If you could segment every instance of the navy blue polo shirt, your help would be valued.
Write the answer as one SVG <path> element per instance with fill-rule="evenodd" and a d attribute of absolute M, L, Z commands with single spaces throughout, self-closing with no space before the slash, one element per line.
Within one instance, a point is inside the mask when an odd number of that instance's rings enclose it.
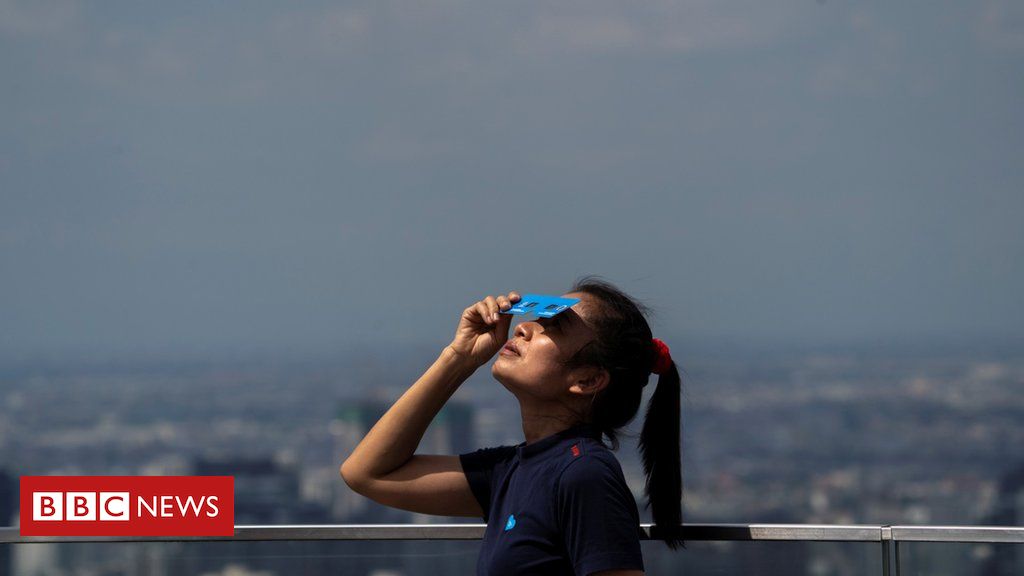
<path fill-rule="evenodd" d="M 613 569 L 644 569 L 640 543 L 639 514 L 635 500 L 625 481 L 620 465 L 612 452 L 602 442 L 600 432 L 587 424 L 580 424 L 529 444 L 486 448 L 458 455 L 472 491 L 479 502 L 487 525 L 477 564 L 477 576 L 544 575 L 585 576 L 597 571 Z"/>

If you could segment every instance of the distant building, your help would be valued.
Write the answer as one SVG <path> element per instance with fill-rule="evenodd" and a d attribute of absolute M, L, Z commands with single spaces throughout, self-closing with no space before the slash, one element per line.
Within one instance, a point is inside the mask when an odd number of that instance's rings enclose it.
<path fill-rule="evenodd" d="M 1024 525 L 1024 462 L 1003 475 L 999 482 L 998 496 L 993 510 L 986 524 L 997 526 L 1019 526 Z M 993 546 L 993 553 L 984 567 L 979 573 L 988 576 L 1007 576 L 1024 574 L 1024 556 L 1017 545 L 998 544 Z"/>
<path fill-rule="evenodd" d="M 0 470 L 0 526 L 12 526 L 14 521 L 14 510 L 17 499 L 15 493 L 16 489 L 16 484 L 15 479 L 4 470 Z M 0 545 L 0 576 L 6 576 L 13 573 L 11 553 L 12 545 Z"/>
<path fill-rule="evenodd" d="M 435 419 L 432 425 L 440 428 L 445 437 L 444 442 L 445 448 L 444 453 L 455 455 L 471 451 L 476 449 L 477 436 L 475 422 L 475 408 L 471 403 L 453 401 L 449 401 L 441 410 Z"/>
<path fill-rule="evenodd" d="M 52 545 L 0 545 L 0 576 L 15 575 L 38 576 L 67 573 L 61 568 L 62 552 L 68 548 Z M 19 501 L 17 493 L 19 489 L 17 478 L 6 471 L 0 469 L 0 525 L 13 526 L 19 523 Z"/>
<path fill-rule="evenodd" d="M 467 402 L 450 400 L 439 412 L 426 431 L 417 452 L 455 454 L 473 450 L 476 446 L 475 407 Z M 378 400 L 364 399 L 344 402 L 339 408 L 336 420 L 336 437 L 343 456 L 347 456 L 387 411 L 393 403 Z"/>
<path fill-rule="evenodd" d="M 302 501 L 300 497 L 298 472 L 292 468 L 284 466 L 268 457 L 212 460 L 200 458 L 193 463 L 193 474 L 204 476 L 234 476 L 234 516 L 236 525 L 249 524 L 285 524 L 322 523 L 328 519 L 327 512 L 318 506 Z"/>

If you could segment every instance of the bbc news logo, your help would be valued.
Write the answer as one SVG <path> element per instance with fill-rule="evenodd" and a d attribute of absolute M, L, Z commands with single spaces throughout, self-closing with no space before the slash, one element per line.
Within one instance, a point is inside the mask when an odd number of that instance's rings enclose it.
<path fill-rule="evenodd" d="M 21 519 L 20 532 L 23 536 L 234 536 L 234 478 L 229 476 L 23 476 L 20 480 Z"/>
<path fill-rule="evenodd" d="M 130 521 L 132 516 L 131 505 L 133 501 L 129 492 L 34 492 L 32 496 L 33 500 L 33 521 Z M 191 495 L 184 498 L 178 495 L 162 495 L 148 497 L 138 496 L 133 500 L 137 505 L 135 517 L 168 518 L 205 515 L 210 518 L 217 517 L 219 513 L 218 501 L 220 497 L 203 495 L 197 500 Z"/>

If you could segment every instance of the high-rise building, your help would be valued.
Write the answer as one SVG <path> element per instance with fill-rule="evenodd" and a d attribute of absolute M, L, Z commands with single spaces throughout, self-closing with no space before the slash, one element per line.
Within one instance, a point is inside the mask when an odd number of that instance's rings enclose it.
<path fill-rule="evenodd" d="M 209 460 L 201 458 L 196 460 L 193 465 L 194 474 L 204 476 L 234 476 L 234 508 L 235 524 L 286 524 L 323 522 L 327 519 L 326 512 L 303 502 L 300 497 L 298 473 L 294 468 L 279 464 L 269 457 Z"/>
<path fill-rule="evenodd" d="M 985 524 L 997 526 L 1021 526 L 1024 521 L 1024 462 L 1003 475 L 999 480 L 998 494 L 994 508 L 988 520 Z M 1024 554 L 1020 554 L 1020 546 L 1003 544 L 993 546 L 993 553 L 979 573 L 989 576 L 1003 576 L 1024 574 Z"/>
<path fill-rule="evenodd" d="M 445 453 L 454 455 L 471 451 L 477 448 L 477 438 L 475 422 L 475 407 L 471 404 L 465 402 L 449 401 L 441 410 L 433 423 L 441 429 L 446 437 L 444 441 L 445 447 Z"/>
<path fill-rule="evenodd" d="M 15 493 L 16 490 L 14 478 L 5 471 L 0 469 L 0 526 L 12 526 L 14 518 L 14 507 L 17 500 Z M 11 545 L 0 545 L 0 576 L 6 576 L 12 573 Z"/>

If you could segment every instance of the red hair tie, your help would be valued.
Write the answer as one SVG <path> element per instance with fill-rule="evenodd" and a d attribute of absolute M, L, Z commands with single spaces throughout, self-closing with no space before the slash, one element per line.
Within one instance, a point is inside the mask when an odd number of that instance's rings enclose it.
<path fill-rule="evenodd" d="M 655 361 L 651 372 L 655 374 L 662 374 L 671 366 L 672 360 L 669 347 L 661 340 L 657 338 L 652 338 L 652 342 L 655 349 Z"/>

